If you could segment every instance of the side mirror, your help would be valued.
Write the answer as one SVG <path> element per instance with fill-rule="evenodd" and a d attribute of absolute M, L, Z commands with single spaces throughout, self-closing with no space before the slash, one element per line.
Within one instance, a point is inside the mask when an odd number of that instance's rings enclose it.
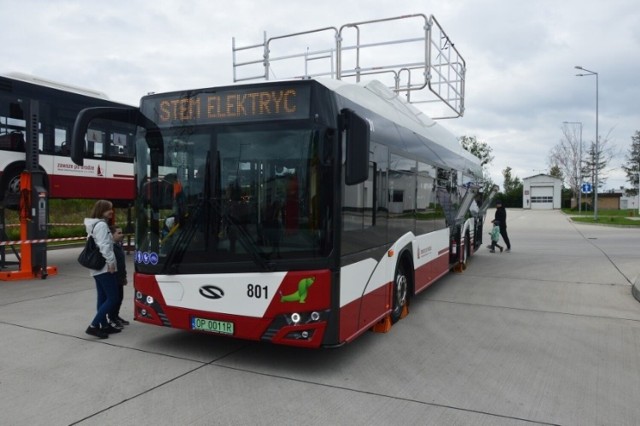
<path fill-rule="evenodd" d="M 353 185 L 361 183 L 368 179 L 369 165 L 370 129 L 368 122 L 353 111 L 348 109 L 342 109 L 341 114 L 343 128 L 346 132 L 345 183 L 348 185 Z"/>
<path fill-rule="evenodd" d="M 95 119 L 102 119 L 116 121 L 128 124 L 136 125 L 140 125 L 144 120 L 137 108 L 103 107 L 95 107 L 81 110 L 75 121 L 71 137 L 71 159 L 76 164 L 82 166 L 84 161 L 85 138 L 90 122 Z"/>

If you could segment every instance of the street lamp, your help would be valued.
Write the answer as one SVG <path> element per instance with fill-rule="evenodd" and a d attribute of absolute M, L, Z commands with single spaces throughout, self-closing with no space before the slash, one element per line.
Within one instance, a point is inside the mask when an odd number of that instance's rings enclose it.
<path fill-rule="evenodd" d="M 598 74 L 597 72 L 586 69 L 581 66 L 575 66 L 575 69 L 581 70 L 586 73 L 576 74 L 576 76 L 588 76 L 595 75 L 596 79 L 596 127 L 595 150 L 595 169 L 594 196 L 594 221 L 598 221 L 598 177 L 599 155 L 599 144 L 598 123 L 599 119 L 598 112 Z"/>
<path fill-rule="evenodd" d="M 579 214 L 581 214 L 581 199 L 582 187 L 581 189 L 582 181 L 582 177 L 581 173 L 582 167 L 582 126 L 583 126 L 582 122 L 572 122 L 564 121 L 563 124 L 578 124 L 580 129 L 579 136 L 579 155 L 578 172 L 577 176 L 578 192 Z"/>

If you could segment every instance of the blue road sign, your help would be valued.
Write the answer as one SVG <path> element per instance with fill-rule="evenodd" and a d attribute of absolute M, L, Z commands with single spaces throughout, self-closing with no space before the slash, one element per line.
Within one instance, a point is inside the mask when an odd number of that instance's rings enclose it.
<path fill-rule="evenodd" d="M 581 187 L 582 193 L 591 193 L 592 191 L 592 187 L 591 183 L 586 182 L 584 183 L 583 183 Z"/>

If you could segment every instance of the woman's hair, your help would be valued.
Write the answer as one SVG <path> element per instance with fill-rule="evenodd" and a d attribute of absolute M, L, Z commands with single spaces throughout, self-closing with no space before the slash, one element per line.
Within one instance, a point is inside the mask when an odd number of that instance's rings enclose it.
<path fill-rule="evenodd" d="M 104 218 L 104 213 L 109 210 L 112 210 L 113 206 L 113 205 L 110 201 L 106 200 L 98 200 L 95 204 L 92 210 L 91 214 L 91 218 L 97 218 L 101 219 Z"/>

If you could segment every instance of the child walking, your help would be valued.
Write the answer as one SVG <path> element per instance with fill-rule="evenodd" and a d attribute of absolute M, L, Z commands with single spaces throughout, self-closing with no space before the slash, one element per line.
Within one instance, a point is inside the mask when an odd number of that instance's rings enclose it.
<path fill-rule="evenodd" d="M 120 317 L 119 312 L 122 304 L 124 293 L 124 287 L 127 283 L 127 275 L 124 248 L 123 250 L 122 243 L 124 236 L 122 227 L 112 226 L 111 231 L 113 238 L 113 250 L 115 257 L 117 266 L 116 277 L 118 293 L 115 305 L 113 309 L 108 316 L 110 324 L 115 328 L 122 329 L 124 325 L 129 325 L 129 322 Z"/>
<path fill-rule="evenodd" d="M 500 236 L 500 229 L 499 222 L 498 220 L 494 220 L 493 222 L 492 220 L 493 225 L 494 225 L 491 232 L 490 231 L 491 239 L 491 245 L 489 246 L 490 250 L 491 253 L 495 253 L 495 249 L 497 246 L 502 254 L 503 250 L 503 247 L 498 244 L 498 243 Z"/>

